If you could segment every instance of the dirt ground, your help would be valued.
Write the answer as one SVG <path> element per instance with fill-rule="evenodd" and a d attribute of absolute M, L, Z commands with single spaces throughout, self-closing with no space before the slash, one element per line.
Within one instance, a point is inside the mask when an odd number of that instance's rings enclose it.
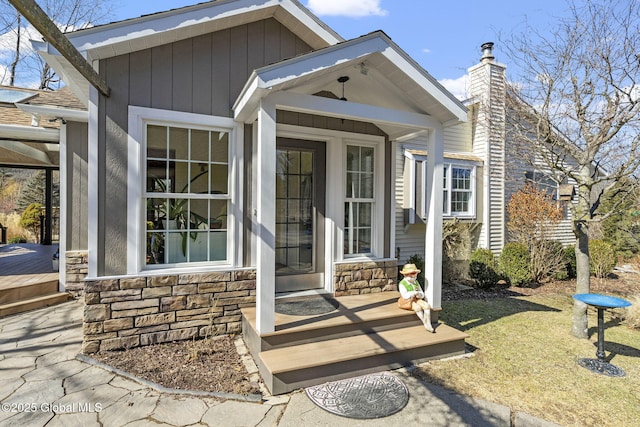
<path fill-rule="evenodd" d="M 95 359 L 136 376 L 169 388 L 241 394 L 259 393 L 259 385 L 250 381 L 248 373 L 236 349 L 234 342 L 235 337 L 219 336 L 206 340 L 176 342 L 135 348 L 119 351 L 101 352 L 91 355 Z M 550 293 L 574 294 L 576 287 L 575 280 L 548 282 L 531 287 L 509 287 L 504 285 L 485 290 L 454 286 L 445 286 L 443 290 L 443 300 L 482 299 L 514 297 Z M 591 293 L 612 294 L 623 297 L 640 294 L 640 275 L 631 273 L 618 273 L 605 280 L 591 278 Z"/>

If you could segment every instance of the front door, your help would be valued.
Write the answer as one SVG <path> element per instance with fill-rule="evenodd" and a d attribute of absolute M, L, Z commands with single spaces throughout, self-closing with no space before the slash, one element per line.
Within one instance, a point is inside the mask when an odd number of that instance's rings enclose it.
<path fill-rule="evenodd" d="M 324 222 L 325 200 L 325 143 L 321 142 L 282 138 L 277 139 L 276 194 L 276 293 L 324 288 Z"/>

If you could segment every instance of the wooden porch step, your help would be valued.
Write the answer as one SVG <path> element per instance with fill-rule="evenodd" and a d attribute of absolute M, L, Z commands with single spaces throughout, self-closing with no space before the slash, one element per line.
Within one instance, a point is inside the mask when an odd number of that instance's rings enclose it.
<path fill-rule="evenodd" d="M 68 301 L 72 298 L 70 294 L 66 293 L 56 293 L 48 295 L 40 296 L 6 304 L 0 304 L 0 317 L 2 317 L 27 311 L 45 307 Z"/>
<path fill-rule="evenodd" d="M 13 303 L 38 297 L 57 293 L 59 284 L 57 280 L 47 280 L 47 281 L 31 283 L 20 283 L 20 282 L 6 286 L 0 288 L 0 305 L 4 305 Z"/>
<path fill-rule="evenodd" d="M 340 304 L 338 309 L 330 313 L 311 316 L 295 316 L 276 314 L 275 332 L 259 334 L 255 329 L 256 321 L 255 307 L 243 308 L 243 335 L 264 380 L 271 393 L 278 394 L 326 382 L 400 367 L 430 359 L 446 357 L 464 353 L 466 334 L 443 324 L 438 324 L 435 334 L 426 331 L 414 313 L 398 309 L 397 302 L 398 294 L 393 292 L 335 298 Z"/>

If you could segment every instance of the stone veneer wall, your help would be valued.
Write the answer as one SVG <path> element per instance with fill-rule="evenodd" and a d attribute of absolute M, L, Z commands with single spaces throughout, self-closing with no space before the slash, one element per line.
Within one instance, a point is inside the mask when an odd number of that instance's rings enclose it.
<path fill-rule="evenodd" d="M 398 265 L 397 260 L 387 260 L 385 261 L 357 262 L 337 263 L 334 266 L 334 275 L 335 297 L 341 296 L 354 295 L 397 290 Z"/>
<path fill-rule="evenodd" d="M 88 353 L 134 347 L 219 334 L 239 333 L 242 329 L 241 308 L 254 305 L 256 301 L 256 270 L 237 271 L 140 277 L 90 281 L 86 282 L 84 288 L 85 299 L 82 353 Z"/>
<path fill-rule="evenodd" d="M 66 275 L 65 290 L 77 299 L 84 294 L 85 280 L 88 273 L 88 254 L 84 251 L 69 251 L 65 253 L 65 271 Z"/>

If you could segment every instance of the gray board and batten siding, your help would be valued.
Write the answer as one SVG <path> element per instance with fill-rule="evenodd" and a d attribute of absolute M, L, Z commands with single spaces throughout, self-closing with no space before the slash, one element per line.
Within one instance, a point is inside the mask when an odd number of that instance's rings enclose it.
<path fill-rule="evenodd" d="M 253 70 L 302 54 L 310 52 L 312 48 L 273 18 L 263 20 L 160 46 L 106 59 L 100 61 L 100 72 L 113 91 L 108 98 L 99 96 L 98 151 L 100 165 L 98 173 L 98 259 L 97 273 L 99 277 L 126 274 L 127 248 L 127 221 L 136 219 L 129 218 L 127 211 L 127 157 L 128 105 L 226 117 L 233 117 L 232 106 Z M 294 117 L 288 113 L 279 116 L 284 124 L 293 121 L 312 127 L 378 135 L 385 134 L 371 124 L 306 115 Z M 246 186 L 250 183 L 250 167 L 245 172 Z M 391 199 L 391 188 L 387 188 L 385 198 Z M 246 152 L 245 160 L 251 163 L 251 156 Z M 245 150 L 251 145 L 245 140 Z"/>
<path fill-rule="evenodd" d="M 88 149 L 87 145 L 88 129 L 87 123 L 75 122 L 68 121 L 66 127 L 66 152 L 60 154 L 66 156 L 67 189 L 66 210 L 66 222 L 69 226 L 66 230 L 66 251 L 87 251 L 87 245 L 88 193 Z"/>
<path fill-rule="evenodd" d="M 132 219 L 128 217 L 127 204 L 127 163 L 128 105 L 228 117 L 232 117 L 232 106 L 252 71 L 257 68 L 310 51 L 310 47 L 275 19 L 267 19 L 260 21 L 111 58 L 100 61 L 100 73 L 111 87 L 111 95 L 107 98 L 101 96 L 99 100 L 98 135 L 99 174 L 98 181 L 100 199 L 98 209 L 98 275 L 119 275 L 125 273 L 127 262 L 127 222 Z"/>

